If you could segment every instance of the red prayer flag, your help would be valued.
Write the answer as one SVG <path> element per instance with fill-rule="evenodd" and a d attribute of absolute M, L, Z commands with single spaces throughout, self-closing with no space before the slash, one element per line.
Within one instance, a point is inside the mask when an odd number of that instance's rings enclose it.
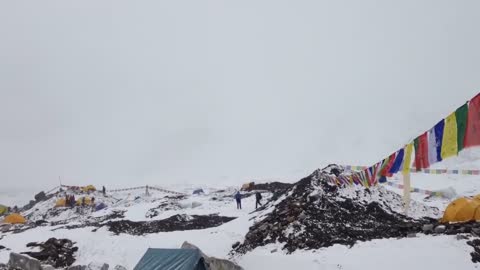
<path fill-rule="evenodd" d="M 476 95 L 469 103 L 469 108 L 468 112 L 467 125 L 465 134 L 464 145 L 465 148 L 475 146 L 480 146 L 480 94 Z"/>
<path fill-rule="evenodd" d="M 423 169 L 425 168 L 429 168 L 430 164 L 429 165 L 428 152 L 428 135 L 426 132 L 421 135 L 415 140 L 415 166 L 417 170 Z"/>
<path fill-rule="evenodd" d="M 392 177 L 393 174 L 389 173 L 389 172 L 393 165 L 395 161 L 396 157 L 396 153 L 394 153 L 390 155 L 389 160 L 387 164 L 383 169 L 381 172 L 381 176 L 390 177 Z"/>

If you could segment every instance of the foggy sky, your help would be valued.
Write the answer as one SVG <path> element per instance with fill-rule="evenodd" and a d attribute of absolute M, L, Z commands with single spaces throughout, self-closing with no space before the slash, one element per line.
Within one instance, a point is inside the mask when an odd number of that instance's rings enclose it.
<path fill-rule="evenodd" d="M 65 184 L 105 184 L 109 186 L 134 186 L 139 184 L 204 183 L 239 183 L 254 179 L 284 178 L 302 176 L 327 163 L 370 165 L 393 152 L 440 120 L 480 91 L 480 1 L 248 1 L 0 1 L 0 181 L 4 186 L 47 188 L 58 184 L 60 176 Z"/>

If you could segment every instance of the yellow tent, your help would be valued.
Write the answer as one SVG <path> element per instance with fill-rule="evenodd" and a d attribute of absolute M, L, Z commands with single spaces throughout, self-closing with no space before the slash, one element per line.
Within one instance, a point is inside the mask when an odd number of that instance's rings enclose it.
<path fill-rule="evenodd" d="M 4 219 L 4 223 L 15 224 L 24 224 L 26 223 L 26 219 L 21 215 L 17 213 L 14 213 L 9 215 Z"/>
<path fill-rule="evenodd" d="M 470 199 L 462 197 L 462 198 L 457 199 L 449 204 L 446 209 L 443 217 L 440 222 L 463 222 L 480 220 L 480 200 L 476 198 L 474 199 Z"/>
<path fill-rule="evenodd" d="M 96 191 L 96 189 L 93 185 L 90 185 L 83 187 L 80 189 L 84 192 L 91 192 Z"/>
<path fill-rule="evenodd" d="M 91 205 L 92 203 L 92 202 L 91 198 L 87 197 L 85 197 L 85 205 Z M 82 204 L 82 199 L 84 198 L 79 198 L 78 200 L 77 198 L 76 204 L 77 206 L 81 206 Z"/>
<path fill-rule="evenodd" d="M 5 214 L 8 210 L 8 207 L 4 206 L 5 205 L 0 205 L 0 215 L 1 215 Z"/>
<path fill-rule="evenodd" d="M 241 190 L 242 191 L 250 191 L 254 189 L 254 184 L 255 186 L 254 182 L 249 182 L 251 183 L 246 183 L 242 185 Z"/>
<path fill-rule="evenodd" d="M 61 198 L 57 200 L 55 206 L 56 207 L 65 207 L 66 205 L 66 200 L 65 198 Z"/>

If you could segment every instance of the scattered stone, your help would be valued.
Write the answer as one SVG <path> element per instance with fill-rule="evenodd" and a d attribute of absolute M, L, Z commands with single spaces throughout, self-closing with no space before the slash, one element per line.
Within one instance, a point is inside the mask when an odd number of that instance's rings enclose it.
<path fill-rule="evenodd" d="M 480 261 L 480 239 L 475 239 L 472 241 L 467 241 L 467 244 L 473 247 L 474 249 L 474 251 L 470 253 L 472 259 L 471 259 L 473 263 L 479 263 Z"/>
<path fill-rule="evenodd" d="M 415 233 L 409 233 L 408 235 L 407 233 L 407 238 L 416 238 L 417 236 L 417 234 Z"/>
<path fill-rule="evenodd" d="M 434 226 L 433 224 L 425 224 L 424 226 L 423 224 L 422 230 L 424 233 L 428 233 L 433 232 Z"/>
<path fill-rule="evenodd" d="M 109 265 L 105 263 L 104 264 L 90 263 L 87 267 L 86 269 L 89 270 L 107 270 L 109 269 Z"/>
<path fill-rule="evenodd" d="M 459 240 L 465 240 L 469 239 L 469 236 L 460 234 L 458 234 L 457 236 L 456 234 L 456 239 Z"/>
<path fill-rule="evenodd" d="M 126 270 L 128 269 L 120 265 L 116 265 L 114 268 L 114 270 Z"/>
<path fill-rule="evenodd" d="M 55 268 L 53 266 L 49 265 L 42 265 L 41 268 L 42 266 L 42 270 L 55 270 Z"/>
<path fill-rule="evenodd" d="M 240 242 L 237 242 L 232 245 L 232 249 L 234 249 L 240 245 Z"/>
<path fill-rule="evenodd" d="M 142 235 L 152 233 L 177 231 L 192 230 L 198 230 L 219 226 L 236 218 L 233 217 L 227 217 L 216 215 L 202 215 L 204 216 L 194 215 L 190 216 L 184 215 L 175 215 L 164 220 L 146 221 L 142 221 L 136 222 L 127 220 L 111 221 L 108 222 L 104 225 L 108 225 L 108 230 L 116 234 L 124 233 L 134 235 Z"/>
<path fill-rule="evenodd" d="M 274 249 L 270 252 L 272 253 L 276 253 L 278 250 L 279 249 Z"/>
<path fill-rule="evenodd" d="M 38 260 L 46 264 L 54 266 L 56 268 L 64 268 L 69 266 L 73 264 L 75 260 L 74 254 L 78 249 L 78 247 L 74 247 L 72 241 L 67 239 L 63 239 L 50 238 L 46 242 L 42 243 L 28 243 L 26 247 L 39 247 L 41 251 L 37 252 L 24 252 L 22 253 Z"/>
<path fill-rule="evenodd" d="M 445 232 L 446 230 L 446 226 L 444 225 L 440 225 L 436 227 L 435 226 L 434 232 L 438 234 L 441 234 Z"/>
<path fill-rule="evenodd" d="M 2 245 L 0 245 L 0 250 L 7 248 L 6 247 Z"/>
<path fill-rule="evenodd" d="M 72 266 L 67 268 L 67 270 L 87 270 L 87 266 L 83 265 L 75 265 L 77 266 Z"/>
<path fill-rule="evenodd" d="M 480 236 L 480 228 L 472 228 L 471 231 L 471 233 L 475 236 Z"/>
<path fill-rule="evenodd" d="M 332 165 L 325 169 L 316 171 L 309 176 L 301 180 L 283 192 L 284 197 L 266 205 L 264 209 L 269 209 L 268 213 L 250 227 L 243 243 L 233 249 L 232 255 L 245 253 L 261 246 L 278 243 L 284 244 L 281 248 L 291 253 L 299 249 L 318 249 L 338 244 L 352 246 L 358 241 L 367 241 L 375 239 L 392 238 L 402 238 L 422 232 L 423 225 L 434 222 L 430 219 L 413 219 L 392 210 L 390 205 L 385 204 L 382 200 L 378 201 L 366 202 L 363 198 L 368 195 L 361 194 L 353 195 L 343 193 L 341 188 L 331 183 L 329 179 L 331 169 L 335 168 L 343 172 L 343 168 Z M 401 196 L 387 190 L 378 191 L 379 196 L 388 196 L 390 201 L 392 197 L 400 204 L 402 200 Z M 370 194 L 374 191 L 362 190 L 361 192 Z"/>
<path fill-rule="evenodd" d="M 41 263 L 39 260 L 15 253 L 11 252 L 13 253 L 10 253 L 10 258 L 8 264 L 11 269 L 33 270 L 42 270 Z"/>

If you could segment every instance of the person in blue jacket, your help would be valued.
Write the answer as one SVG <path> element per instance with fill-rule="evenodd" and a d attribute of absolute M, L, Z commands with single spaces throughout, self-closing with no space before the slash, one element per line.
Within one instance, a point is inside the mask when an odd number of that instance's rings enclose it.
<path fill-rule="evenodd" d="M 237 192 L 234 196 L 235 199 L 237 204 L 237 209 L 242 209 L 241 205 L 241 201 L 242 197 L 240 191 L 237 191 Z"/>

